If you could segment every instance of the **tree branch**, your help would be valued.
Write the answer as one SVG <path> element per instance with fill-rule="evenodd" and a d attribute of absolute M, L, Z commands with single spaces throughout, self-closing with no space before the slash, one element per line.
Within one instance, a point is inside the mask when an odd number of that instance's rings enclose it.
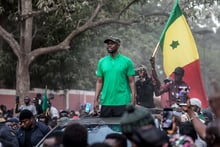
<path fill-rule="evenodd" d="M 70 47 L 70 42 L 81 33 L 93 28 L 99 26 L 111 23 L 116 23 L 120 24 L 129 25 L 140 21 L 136 20 L 120 20 L 113 18 L 111 19 L 106 19 L 95 22 L 89 22 L 85 24 L 73 31 L 60 43 L 56 45 L 48 47 L 40 48 L 38 48 L 29 53 L 30 61 L 29 59 L 30 63 L 34 60 L 40 55 L 48 53 L 60 51 L 69 49 Z"/>
<path fill-rule="evenodd" d="M 133 4 L 138 1 L 140 0 L 134 0 L 129 3 L 127 4 L 129 5 L 127 5 L 122 9 L 118 15 L 119 18 L 123 12 L 124 14 L 124 10 L 125 11 Z"/>
<path fill-rule="evenodd" d="M 94 19 L 98 14 L 100 10 L 103 5 L 103 2 L 101 0 L 100 3 L 99 2 L 94 12 L 90 18 L 88 22 L 92 22 Z"/>
<path fill-rule="evenodd" d="M 119 20 L 115 18 L 108 18 L 110 19 L 105 19 L 94 22 L 90 22 L 85 24 L 73 31 L 64 39 L 63 43 L 65 44 L 69 44 L 71 40 L 77 36 L 79 34 L 89 29 L 99 26 L 111 23 L 115 23 L 127 25 L 131 25 L 131 24 L 139 22 L 139 20 Z"/>
<path fill-rule="evenodd" d="M 12 49 L 16 56 L 19 57 L 19 53 L 20 47 L 18 43 L 13 36 L 13 35 L 8 32 L 0 25 L 0 35 L 9 45 Z"/>
<path fill-rule="evenodd" d="M 55 5 L 55 6 L 50 8 L 46 11 L 42 10 L 34 11 L 24 14 L 20 16 L 21 20 L 24 20 L 28 18 L 36 16 L 47 13 L 54 11 L 58 9 L 60 5 Z"/>
<path fill-rule="evenodd" d="M 75 38 L 81 33 L 93 28 L 103 25 L 112 23 L 116 23 L 126 25 L 131 25 L 131 24 L 139 22 L 140 20 L 136 19 L 138 18 L 126 20 L 120 20 L 119 17 L 120 15 L 134 3 L 138 1 L 136 0 L 134 0 L 128 4 L 119 14 L 118 16 L 112 18 L 108 18 L 100 20 L 98 20 L 94 22 L 94 20 L 100 11 L 100 10 L 103 5 L 102 1 L 99 3 L 98 4 L 96 8 L 87 22 L 81 26 L 79 26 L 74 30 L 67 35 L 65 39 L 60 43 L 59 44 L 48 47 L 44 47 L 35 49 L 31 52 L 28 54 L 30 61 L 29 59 L 30 64 L 37 57 L 43 54 L 65 50 L 69 49 L 71 41 Z M 163 13 L 154 13 L 154 15 L 166 15 Z M 149 16 L 153 14 L 152 12 L 152 14 L 148 14 Z"/>

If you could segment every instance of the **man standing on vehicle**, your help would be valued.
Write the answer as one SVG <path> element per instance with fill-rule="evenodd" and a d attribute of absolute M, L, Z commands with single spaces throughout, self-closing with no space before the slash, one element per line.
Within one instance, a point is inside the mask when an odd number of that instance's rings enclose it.
<path fill-rule="evenodd" d="M 131 59 L 125 56 L 120 53 L 119 52 L 120 43 L 121 43 L 120 39 L 113 37 L 109 37 L 103 42 L 107 44 L 107 50 L 109 54 L 109 55 L 106 56 L 99 60 L 97 69 L 96 74 L 98 78 L 96 84 L 95 98 L 94 105 L 94 112 L 97 113 L 99 108 L 99 102 L 101 105 L 100 117 L 121 117 L 125 110 L 127 105 L 132 104 L 130 103 L 135 104 L 135 84 L 134 77 L 135 73 L 134 69 L 134 65 Z M 100 95 L 101 92 L 101 97 Z"/>

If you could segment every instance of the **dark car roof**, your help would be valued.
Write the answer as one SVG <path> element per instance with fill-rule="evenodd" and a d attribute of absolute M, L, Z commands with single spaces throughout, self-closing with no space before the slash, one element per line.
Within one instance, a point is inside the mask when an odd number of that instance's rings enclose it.
<path fill-rule="evenodd" d="M 88 136 L 88 143 L 90 144 L 98 141 L 102 141 L 107 134 L 114 132 L 120 133 L 121 132 L 120 127 L 120 118 L 118 117 L 105 118 L 95 117 L 83 117 L 76 120 L 70 119 L 68 118 L 64 119 L 58 123 L 58 125 L 51 130 L 36 146 L 36 147 L 40 147 L 45 139 L 48 135 L 55 131 L 64 131 L 65 128 L 70 124 L 75 123 L 79 123 L 84 125 L 88 130 L 89 131 Z"/>
<path fill-rule="evenodd" d="M 79 120 L 75 120 L 68 118 L 61 118 L 62 122 L 61 120 L 56 127 L 55 127 L 41 140 L 36 147 L 40 147 L 45 139 L 51 132 L 58 131 L 64 131 L 65 127 L 72 123 L 79 123 L 84 125 L 88 130 L 89 131 L 88 136 L 88 143 L 90 144 L 98 141 L 102 141 L 104 139 L 107 134 L 114 132 L 121 133 L 120 126 L 120 117 L 109 117 L 105 118 L 88 116 L 83 116 L 78 119 Z M 161 113 L 162 109 L 154 108 L 150 108 L 152 109 L 147 109 L 149 110 L 153 113 L 152 114 L 156 115 Z"/>

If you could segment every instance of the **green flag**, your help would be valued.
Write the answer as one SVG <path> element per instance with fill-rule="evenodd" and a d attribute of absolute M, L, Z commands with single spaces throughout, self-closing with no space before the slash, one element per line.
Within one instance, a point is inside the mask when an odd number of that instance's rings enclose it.
<path fill-rule="evenodd" d="M 45 93 L 44 94 L 42 108 L 43 112 L 47 112 L 46 111 L 48 107 L 48 103 L 47 92 L 47 88 L 45 88 Z"/>

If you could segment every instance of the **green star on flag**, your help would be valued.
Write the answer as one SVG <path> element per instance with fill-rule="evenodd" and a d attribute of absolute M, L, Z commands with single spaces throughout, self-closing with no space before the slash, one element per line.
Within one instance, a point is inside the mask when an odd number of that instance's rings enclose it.
<path fill-rule="evenodd" d="M 173 48 L 172 49 L 178 48 L 177 47 L 179 44 L 178 40 L 176 41 L 171 41 L 173 42 L 169 45 Z"/>

